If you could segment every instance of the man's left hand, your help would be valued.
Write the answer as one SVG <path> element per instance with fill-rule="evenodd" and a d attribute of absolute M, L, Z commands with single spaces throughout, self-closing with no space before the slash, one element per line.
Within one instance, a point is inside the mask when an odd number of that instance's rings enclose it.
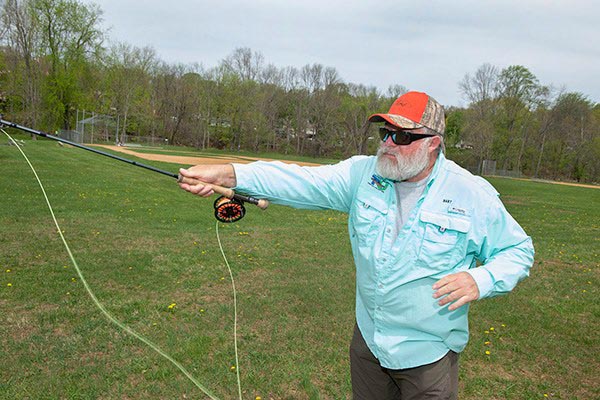
<path fill-rule="evenodd" d="M 433 296 L 436 299 L 446 295 L 437 303 L 442 306 L 452 302 L 452 303 L 448 308 L 448 310 L 452 311 L 470 302 L 478 299 L 480 295 L 478 287 L 475 281 L 469 273 L 465 272 L 459 272 L 459 273 L 447 275 L 438 281 L 433 285 L 433 289 L 436 290 Z"/>

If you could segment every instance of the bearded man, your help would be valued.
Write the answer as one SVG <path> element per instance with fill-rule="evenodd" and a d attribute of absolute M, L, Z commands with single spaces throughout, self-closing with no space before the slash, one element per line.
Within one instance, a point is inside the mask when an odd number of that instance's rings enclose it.
<path fill-rule="evenodd" d="M 314 167 L 303 167 L 276 162 L 259 162 L 243 165 L 196 166 L 179 171 L 185 177 L 228 187 L 287 206 L 310 209 L 333 209 L 348 213 L 349 234 L 356 268 L 356 323 L 350 346 L 351 378 L 354 399 L 374 400 L 399 399 L 458 399 L 458 358 L 468 341 L 468 312 L 469 302 L 509 292 L 529 273 L 534 253 L 531 239 L 505 209 L 495 189 L 484 179 L 473 175 L 444 156 L 444 109 L 439 103 L 425 93 L 409 92 L 399 97 L 392 105 L 388 113 L 371 115 L 369 121 L 384 124 L 378 128 L 382 140 L 377 156 L 356 156 L 334 165 Z M 180 183 L 182 189 L 205 197 L 213 194 L 210 185 Z"/>

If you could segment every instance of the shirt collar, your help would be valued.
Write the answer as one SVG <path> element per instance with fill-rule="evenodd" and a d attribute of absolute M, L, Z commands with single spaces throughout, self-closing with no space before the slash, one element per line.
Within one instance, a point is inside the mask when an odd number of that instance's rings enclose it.
<path fill-rule="evenodd" d="M 446 159 L 443 152 L 440 151 L 440 152 L 432 170 L 428 178 L 427 184 L 426 185 L 428 189 L 432 184 L 439 175 L 443 165 L 446 163 Z"/>

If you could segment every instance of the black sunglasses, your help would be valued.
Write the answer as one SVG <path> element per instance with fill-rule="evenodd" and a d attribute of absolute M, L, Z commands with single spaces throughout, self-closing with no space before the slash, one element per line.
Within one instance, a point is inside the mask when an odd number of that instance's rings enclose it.
<path fill-rule="evenodd" d="M 380 127 L 379 132 L 381 139 L 384 143 L 390 136 L 394 144 L 399 145 L 408 145 L 417 140 L 423 139 L 423 138 L 435 136 L 434 134 L 423 134 L 413 133 L 409 131 L 401 130 L 390 130 L 385 127 Z"/>

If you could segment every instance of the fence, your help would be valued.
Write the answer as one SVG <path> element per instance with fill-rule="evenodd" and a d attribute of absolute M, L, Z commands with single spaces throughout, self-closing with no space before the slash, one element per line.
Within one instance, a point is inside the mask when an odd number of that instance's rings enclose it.
<path fill-rule="evenodd" d="M 516 178 L 522 177 L 522 173 L 519 171 L 500 169 L 496 169 L 496 160 L 483 160 L 480 166 L 479 173 L 481 175 L 503 176 L 508 177 L 518 177 Z"/>
<path fill-rule="evenodd" d="M 126 133 L 119 115 L 114 116 L 81 110 L 77 110 L 77 125 L 76 132 L 70 131 L 64 134 L 74 138 L 69 140 L 79 143 L 108 143 L 117 144 L 125 146 L 163 146 L 168 144 L 168 139 L 161 136 L 146 136 L 130 135 Z"/>
<path fill-rule="evenodd" d="M 77 110 L 77 117 L 76 130 L 80 136 L 79 139 L 80 139 L 79 143 L 95 143 L 99 142 L 112 143 L 117 143 L 119 140 L 118 136 L 119 130 L 119 116 L 115 117 L 108 115 Z"/>

